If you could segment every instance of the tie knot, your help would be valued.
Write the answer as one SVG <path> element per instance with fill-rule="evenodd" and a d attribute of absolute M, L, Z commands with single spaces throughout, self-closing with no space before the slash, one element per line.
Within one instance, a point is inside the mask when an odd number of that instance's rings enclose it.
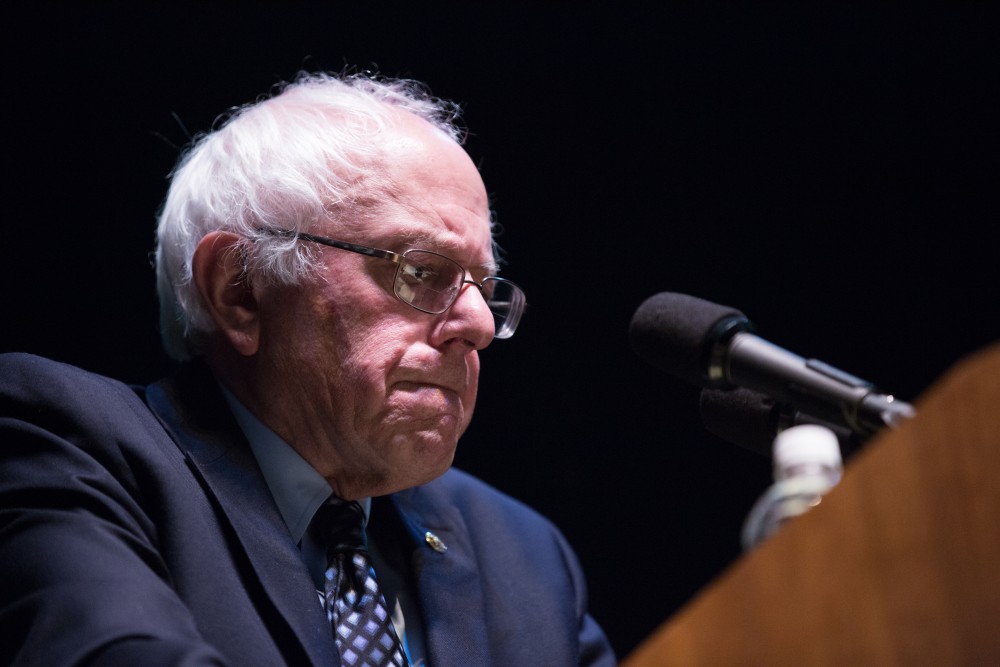
<path fill-rule="evenodd" d="M 336 554 L 348 552 L 366 551 L 366 540 L 364 528 L 364 510 L 357 501 L 345 501 L 332 495 L 329 500 L 317 510 L 313 520 L 315 531 L 325 548 L 327 556 L 331 558 Z"/>

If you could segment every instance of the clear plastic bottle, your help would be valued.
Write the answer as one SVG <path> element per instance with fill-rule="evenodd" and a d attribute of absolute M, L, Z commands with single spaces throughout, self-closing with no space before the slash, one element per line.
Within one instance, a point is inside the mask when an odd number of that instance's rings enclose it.
<path fill-rule="evenodd" d="M 804 513 L 819 503 L 824 495 L 840 481 L 843 465 L 839 441 L 833 431 L 823 426 L 807 424 L 790 427 L 778 434 L 773 444 L 774 482 L 753 506 L 743 525 L 742 544 L 744 551 L 750 551 L 776 532 L 787 521 Z"/>

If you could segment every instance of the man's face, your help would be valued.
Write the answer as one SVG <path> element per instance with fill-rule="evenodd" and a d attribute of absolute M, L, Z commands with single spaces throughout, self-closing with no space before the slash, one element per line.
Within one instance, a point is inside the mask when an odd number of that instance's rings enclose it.
<path fill-rule="evenodd" d="M 254 390 L 258 415 L 327 478 L 336 493 L 345 498 L 379 495 L 431 481 L 451 465 L 458 439 L 470 422 L 476 397 L 479 368 L 478 352 L 493 340 L 494 319 L 478 289 L 467 284 L 450 310 L 438 315 L 425 314 L 398 300 L 391 291 L 396 266 L 392 262 L 316 245 L 322 270 L 297 287 L 259 286 L 261 317 L 260 349 L 255 360 L 260 380 Z M 390 145 L 390 189 L 362 214 L 363 220 L 319 225 L 309 231 L 360 244 L 401 252 L 413 248 L 438 251 L 463 264 L 478 282 L 493 264 L 487 195 L 480 176 L 464 150 L 437 133 L 421 119 L 405 117 L 399 139 Z"/>

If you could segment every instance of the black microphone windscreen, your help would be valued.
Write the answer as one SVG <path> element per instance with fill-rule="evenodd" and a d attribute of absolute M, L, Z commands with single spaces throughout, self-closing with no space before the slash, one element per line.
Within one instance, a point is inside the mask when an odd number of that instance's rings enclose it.
<path fill-rule="evenodd" d="M 702 386 L 714 386 L 707 376 L 707 363 L 711 350 L 719 341 L 721 326 L 728 322 L 741 322 L 744 329 L 750 326 L 744 314 L 736 309 L 719 305 L 685 294 L 662 292 L 646 299 L 635 312 L 630 325 L 629 336 L 634 351 L 643 359 L 658 368 L 689 382 Z"/>

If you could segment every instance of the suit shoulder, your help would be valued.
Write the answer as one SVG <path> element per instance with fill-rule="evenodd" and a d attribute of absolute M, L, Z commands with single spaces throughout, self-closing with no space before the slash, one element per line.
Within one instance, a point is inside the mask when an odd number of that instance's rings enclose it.
<path fill-rule="evenodd" d="M 450 468 L 445 474 L 425 486 L 437 492 L 463 498 L 481 496 L 489 499 L 494 502 L 509 503 L 528 507 L 518 500 L 481 479 L 469 473 L 457 468 Z"/>
<path fill-rule="evenodd" d="M 435 495 L 435 502 L 446 503 L 458 508 L 462 514 L 476 521 L 510 521 L 524 527 L 533 525 L 542 530 L 559 532 L 548 518 L 522 501 L 500 490 L 479 478 L 457 468 L 452 468 L 440 477 L 421 488 L 425 491 Z"/>
<path fill-rule="evenodd" d="M 0 354 L 0 414 L 22 418 L 31 423 L 55 414 L 75 415 L 84 422 L 103 421 L 102 415 L 116 414 L 121 419 L 130 413 L 137 416 L 149 413 L 143 401 L 134 388 L 118 380 L 95 373 L 67 363 L 27 353 L 16 352 Z"/>
<path fill-rule="evenodd" d="M 0 353 L 0 385 L 6 393 L 15 393 L 19 390 L 26 394 L 38 392 L 49 396 L 71 387 L 77 395 L 89 389 L 101 388 L 106 391 L 134 394 L 134 390 L 122 382 L 67 363 L 28 353 L 18 352 Z"/>

